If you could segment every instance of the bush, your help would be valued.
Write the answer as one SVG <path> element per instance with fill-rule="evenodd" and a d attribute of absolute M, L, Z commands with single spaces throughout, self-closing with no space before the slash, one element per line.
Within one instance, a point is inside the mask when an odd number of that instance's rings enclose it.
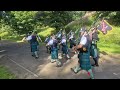
<path fill-rule="evenodd" d="M 2 39 L 6 39 L 8 37 L 9 33 L 8 32 L 4 32 L 0 34 L 0 36 Z"/>
<path fill-rule="evenodd" d="M 44 41 L 47 36 L 49 36 L 55 32 L 55 29 L 48 27 L 46 28 L 45 28 L 40 32 L 38 34 L 41 38 L 43 41 Z"/>

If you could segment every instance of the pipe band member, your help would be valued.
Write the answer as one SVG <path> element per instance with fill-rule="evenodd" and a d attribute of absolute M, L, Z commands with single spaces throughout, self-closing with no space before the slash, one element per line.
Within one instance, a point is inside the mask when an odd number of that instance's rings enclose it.
<path fill-rule="evenodd" d="M 68 48 L 67 44 L 66 37 L 63 35 L 61 43 L 60 43 L 62 47 L 62 54 L 65 55 L 69 60 L 70 58 L 70 57 L 68 53 Z"/>
<path fill-rule="evenodd" d="M 74 50 L 74 46 L 76 46 L 75 38 L 74 37 L 74 33 L 72 32 L 69 38 L 70 46 L 70 47 L 73 51 L 75 53 L 77 52 Z"/>
<path fill-rule="evenodd" d="M 32 44 L 30 43 L 31 37 L 32 37 L 32 32 L 31 31 L 26 35 L 26 40 L 28 41 L 29 44 Z M 30 46 L 32 46 L 30 45 Z"/>
<path fill-rule="evenodd" d="M 75 73 L 77 73 L 81 70 L 85 70 L 89 73 L 87 74 L 92 78 L 90 79 L 94 79 L 94 76 L 92 71 L 92 67 L 90 61 L 90 45 L 89 40 L 86 35 L 86 30 L 81 30 L 80 33 L 82 37 L 81 38 L 79 45 L 78 45 L 75 47 L 79 52 L 78 56 L 79 60 L 78 61 L 78 65 L 70 69 Z"/>
<path fill-rule="evenodd" d="M 46 46 L 50 46 L 51 48 L 51 63 L 56 62 L 57 66 L 60 66 L 61 64 L 61 63 L 58 59 L 58 49 L 57 44 L 58 46 L 58 41 L 56 40 L 54 34 L 51 39 Z"/>
<path fill-rule="evenodd" d="M 47 53 L 51 53 L 51 49 L 50 46 L 46 46 Z M 44 42 L 46 44 L 50 41 L 50 37 L 47 36 Z"/>
<path fill-rule="evenodd" d="M 58 43 L 62 42 L 61 41 L 62 37 L 62 33 L 60 31 L 56 36 Z M 60 50 L 61 46 L 60 48 L 60 44 L 58 46 L 58 50 Z"/>
<path fill-rule="evenodd" d="M 36 58 L 36 59 L 39 58 L 38 53 L 38 48 L 39 42 L 38 44 L 36 33 L 34 32 L 33 31 L 32 35 L 27 38 L 27 40 L 29 40 L 31 48 L 32 56 Z"/>
<path fill-rule="evenodd" d="M 38 34 L 37 35 L 37 31 L 34 31 L 34 32 L 36 35 L 38 45 L 37 46 L 38 52 L 39 50 L 39 42 L 42 42 L 42 40 Z"/>
<path fill-rule="evenodd" d="M 91 66 L 99 66 L 98 61 L 98 56 L 97 43 L 98 39 L 99 40 L 98 36 L 98 32 L 96 26 L 92 32 L 92 36 L 91 49 L 90 55 L 92 56 L 95 63 L 95 64 Z"/>

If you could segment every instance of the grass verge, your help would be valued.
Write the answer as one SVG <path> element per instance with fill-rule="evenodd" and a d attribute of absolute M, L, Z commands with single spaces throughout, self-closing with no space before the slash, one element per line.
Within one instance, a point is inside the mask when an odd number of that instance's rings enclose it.
<path fill-rule="evenodd" d="M 9 72 L 8 69 L 3 66 L 0 65 L 0 79 L 15 79 L 15 75 Z"/>

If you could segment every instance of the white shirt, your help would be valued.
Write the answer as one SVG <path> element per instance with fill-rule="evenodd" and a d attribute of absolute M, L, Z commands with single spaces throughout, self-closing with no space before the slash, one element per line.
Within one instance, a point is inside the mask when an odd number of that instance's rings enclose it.
<path fill-rule="evenodd" d="M 66 43 L 66 39 L 62 39 L 61 43 Z"/>
<path fill-rule="evenodd" d="M 28 41 L 32 39 L 32 36 L 31 35 L 26 38 Z"/>
<path fill-rule="evenodd" d="M 53 44 L 53 40 L 51 39 L 48 43 L 48 45 L 52 45 Z"/>
<path fill-rule="evenodd" d="M 81 37 L 80 44 L 85 45 L 87 43 L 87 39 L 84 35 Z"/>

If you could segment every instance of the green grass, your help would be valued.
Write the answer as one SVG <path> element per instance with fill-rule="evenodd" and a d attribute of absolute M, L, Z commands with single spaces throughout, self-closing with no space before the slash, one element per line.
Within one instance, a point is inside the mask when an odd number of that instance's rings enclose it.
<path fill-rule="evenodd" d="M 49 27 L 46 27 L 48 28 L 44 28 L 41 32 L 37 33 L 41 36 L 46 37 L 47 35 L 51 35 L 54 31 L 54 29 Z"/>
<path fill-rule="evenodd" d="M 8 40 L 16 42 L 18 42 L 22 41 L 22 40 L 24 36 L 25 35 L 19 35 L 21 36 L 15 35 L 9 35 L 9 33 L 7 32 L 2 32 L 4 33 L 0 33 L 0 35 L 2 38 L 2 40 Z"/>
<path fill-rule="evenodd" d="M 2 36 L 2 40 L 8 40 L 16 42 L 22 42 L 22 40 L 25 35 L 19 35 L 21 36 L 15 35 L 11 35 L 7 32 L 2 32 L 3 33 L 0 33 L 1 38 Z M 47 26 L 48 27 L 41 27 L 40 31 L 38 31 L 38 35 L 40 35 L 40 36 L 43 41 L 46 37 L 47 36 L 48 36 L 54 33 L 55 29 L 53 28 L 51 28 Z"/>
<path fill-rule="evenodd" d="M 108 53 L 119 53 L 120 55 L 120 45 L 114 44 L 110 44 L 98 43 L 98 49 L 99 47 L 100 51 L 104 51 Z"/>
<path fill-rule="evenodd" d="M 120 27 L 117 27 L 113 26 L 113 30 L 109 31 L 108 32 L 106 35 L 103 35 L 100 31 L 99 39 L 100 37 L 100 42 L 106 44 L 114 44 L 112 43 L 120 45 Z"/>
<path fill-rule="evenodd" d="M 100 40 L 98 43 L 98 49 L 99 47 L 100 51 L 104 51 L 108 53 L 120 53 L 120 27 L 117 27 L 113 26 L 113 30 L 109 31 L 108 32 L 106 35 L 104 35 L 100 32 L 99 36 Z"/>
<path fill-rule="evenodd" d="M 15 75 L 14 75 L 7 70 L 8 69 L 2 66 L 0 66 L 0 79 L 15 79 Z"/>

